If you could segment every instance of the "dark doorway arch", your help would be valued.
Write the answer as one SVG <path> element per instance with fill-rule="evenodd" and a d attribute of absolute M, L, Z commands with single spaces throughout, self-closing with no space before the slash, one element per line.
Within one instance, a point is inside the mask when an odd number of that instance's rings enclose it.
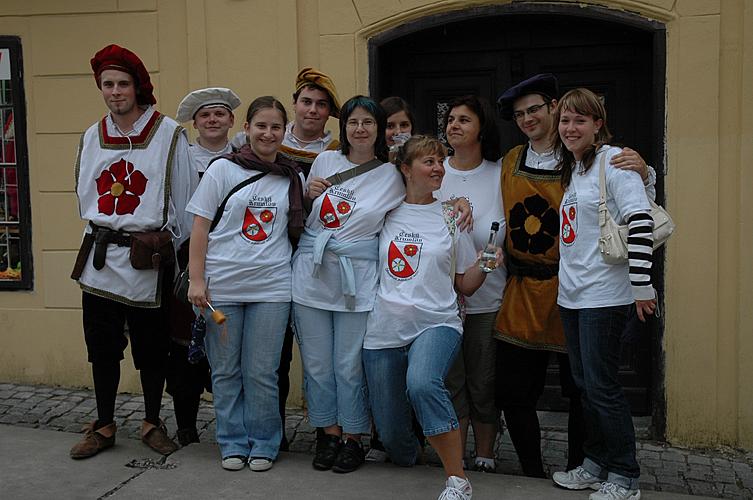
<path fill-rule="evenodd" d="M 492 102 L 508 87 L 536 73 L 549 72 L 557 75 L 563 92 L 579 86 L 587 87 L 604 96 L 614 141 L 637 149 L 659 174 L 657 189 L 659 200 L 663 199 L 664 148 L 665 29 L 663 24 L 632 14 L 598 7 L 522 3 L 467 9 L 424 18 L 400 26 L 369 39 L 370 94 L 379 98 L 391 95 L 402 96 L 413 105 L 420 132 L 438 133 L 437 118 L 450 98 L 469 93 L 484 96 Z M 637 327 L 636 341 L 625 349 L 621 374 L 635 415 L 654 415 L 654 434 L 662 436 L 664 419 L 662 335 L 663 327 L 658 320 L 646 327 Z M 526 140 L 514 124 L 499 119 L 504 151 Z M 542 409 L 565 409 L 567 404 L 559 398 L 556 375 L 552 372 L 546 396 L 542 400 Z M 657 255 L 655 278 L 659 289 L 663 288 L 663 255 Z"/>

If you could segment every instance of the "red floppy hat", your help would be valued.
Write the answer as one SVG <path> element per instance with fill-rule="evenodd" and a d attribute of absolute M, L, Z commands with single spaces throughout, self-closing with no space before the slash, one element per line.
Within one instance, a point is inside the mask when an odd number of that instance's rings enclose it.
<path fill-rule="evenodd" d="M 156 100 L 153 94 L 153 87 L 150 80 L 149 74 L 140 58 L 135 54 L 127 49 L 114 44 L 110 44 L 97 52 L 90 62 L 98 88 L 102 89 L 100 77 L 103 71 L 109 69 L 113 69 L 125 72 L 131 75 L 134 79 L 137 90 L 137 103 L 143 105 L 156 104 Z"/>

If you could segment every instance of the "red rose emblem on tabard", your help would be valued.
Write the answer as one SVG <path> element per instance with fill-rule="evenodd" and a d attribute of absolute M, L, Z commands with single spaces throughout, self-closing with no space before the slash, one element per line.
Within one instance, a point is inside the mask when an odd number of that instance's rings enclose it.
<path fill-rule="evenodd" d="M 98 204 L 99 213 L 110 215 L 114 213 L 118 215 L 133 214 L 140 203 L 140 196 L 144 194 L 148 180 L 140 171 L 135 169 L 134 164 L 122 159 L 106 168 L 95 181 L 97 185 L 97 191 L 99 195 Z"/>

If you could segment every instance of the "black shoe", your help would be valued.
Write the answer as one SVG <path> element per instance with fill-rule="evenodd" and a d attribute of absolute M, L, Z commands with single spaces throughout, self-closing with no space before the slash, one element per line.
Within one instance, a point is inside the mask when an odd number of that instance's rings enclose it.
<path fill-rule="evenodd" d="M 317 439 L 315 456 L 312 462 L 313 467 L 318 470 L 327 470 L 331 469 L 339 453 L 341 446 L 341 439 L 339 436 L 324 434 Z"/>
<path fill-rule="evenodd" d="M 192 443 L 196 443 L 200 442 L 197 430 L 196 428 L 189 428 L 187 429 L 178 429 L 176 435 L 177 438 L 181 446 L 184 447 Z"/>
<path fill-rule="evenodd" d="M 285 451 L 285 452 L 289 451 L 289 442 L 286 436 L 283 431 L 283 435 L 280 443 L 279 450 L 280 451 Z"/>
<path fill-rule="evenodd" d="M 494 466 L 481 462 L 475 462 L 471 470 L 479 472 L 490 473 L 496 473 L 496 463 Z"/>
<path fill-rule="evenodd" d="M 362 444 L 352 439 L 348 439 L 341 447 L 332 467 L 332 471 L 340 473 L 347 473 L 352 472 L 359 468 L 364 462 L 365 456 Z"/>

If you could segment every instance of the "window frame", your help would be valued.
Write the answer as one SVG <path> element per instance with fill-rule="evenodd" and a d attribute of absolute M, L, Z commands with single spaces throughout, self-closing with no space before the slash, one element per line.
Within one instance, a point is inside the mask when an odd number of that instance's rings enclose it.
<path fill-rule="evenodd" d="M 21 265 L 21 279 L 16 281 L 6 280 L 0 280 L 0 291 L 25 290 L 33 290 L 34 280 L 32 246 L 32 227 L 30 193 L 30 169 L 27 139 L 27 114 L 24 79 L 21 37 L 0 35 L 0 48 L 9 49 L 10 57 L 13 121 L 15 146 L 16 172 L 19 212 L 18 216 L 20 261 Z M 5 227 L 5 222 L 0 222 L 0 228 Z"/>

